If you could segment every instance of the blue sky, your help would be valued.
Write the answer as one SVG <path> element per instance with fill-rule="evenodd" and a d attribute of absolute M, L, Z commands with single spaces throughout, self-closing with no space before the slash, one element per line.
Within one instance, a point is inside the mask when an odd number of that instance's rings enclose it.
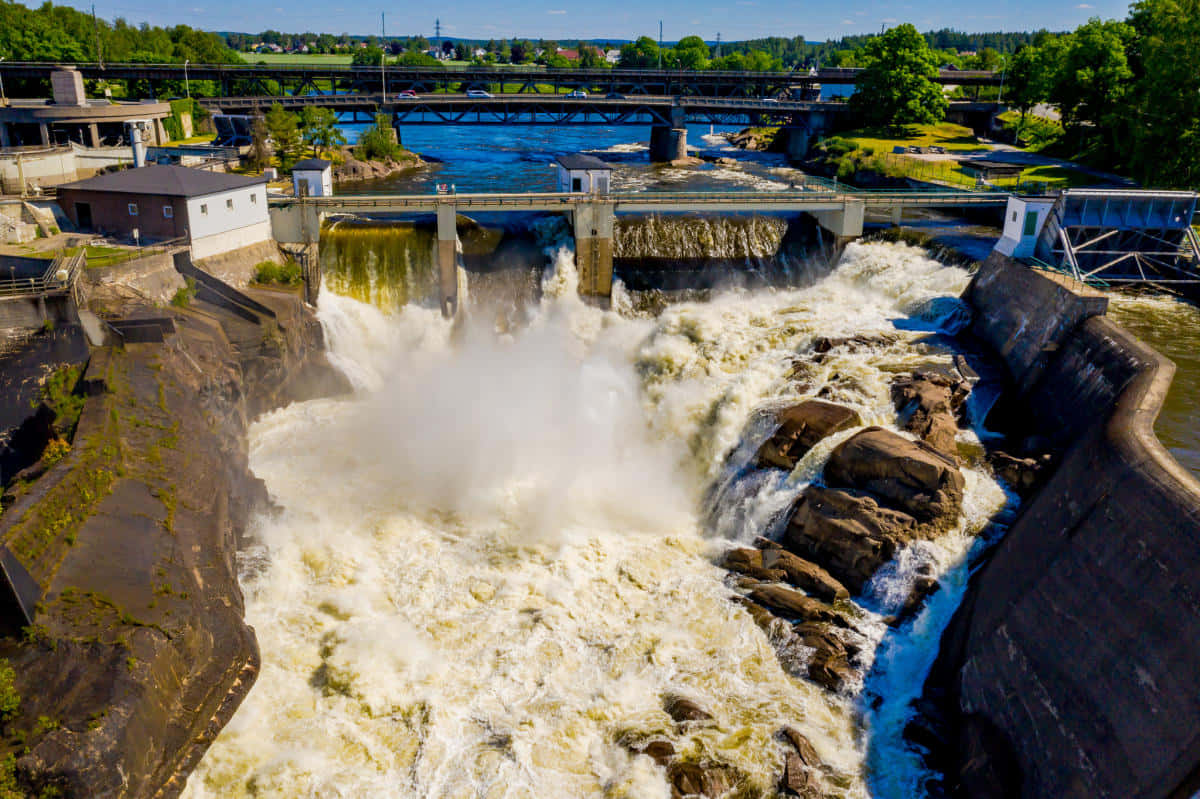
<path fill-rule="evenodd" d="M 329 0 L 325 3 L 288 3 L 283 0 L 166 0 L 152 3 L 135 0 L 97 0 L 96 14 L 110 20 L 121 15 L 130 21 L 166 25 L 180 23 L 211 30 L 257 31 L 272 28 L 289 32 L 378 33 L 381 12 L 386 12 L 388 34 L 433 34 L 434 17 L 440 16 L 445 34 L 475 38 L 525 37 L 568 38 L 634 38 L 639 35 L 658 36 L 658 20 L 664 21 L 664 38 L 671 41 L 694 33 L 712 41 L 719 31 L 723 40 L 802 35 L 811 41 L 879 30 L 880 26 L 910 21 L 922 30 L 950 27 L 971 32 L 999 30 L 1072 29 L 1092 16 L 1124 18 L 1128 4 L 1119 0 L 1014 0 L 1007 2 L 936 0 L 801 2 L 794 0 L 725 0 L 719 4 L 696 0 L 588 0 L 545 0 L 541 2 L 497 2 L 493 0 L 459 0 L 453 3 L 374 3 L 370 0 Z M 69 2 L 78 9 L 90 10 L 90 2 Z"/>

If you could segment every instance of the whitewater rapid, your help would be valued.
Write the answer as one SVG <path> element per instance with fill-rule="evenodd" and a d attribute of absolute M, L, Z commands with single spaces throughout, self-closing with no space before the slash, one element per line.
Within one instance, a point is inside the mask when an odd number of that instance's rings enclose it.
<path fill-rule="evenodd" d="M 831 443 L 754 492 L 725 491 L 737 507 L 709 507 L 754 445 L 757 412 L 829 386 L 830 398 L 859 410 L 865 424 L 895 425 L 887 387 L 892 374 L 949 358 L 913 343 L 943 321 L 931 300 L 959 295 L 968 276 L 903 245 L 853 244 L 835 270 L 807 289 L 720 294 L 710 302 L 673 305 L 654 319 L 637 317 L 618 285 L 610 313 L 578 301 L 570 252 L 561 251 L 529 324 L 501 335 L 481 322 L 446 323 L 435 310 L 411 304 L 396 314 L 326 292 L 320 310 L 334 361 L 353 381 L 354 396 L 295 404 L 260 418 L 250 430 L 251 463 L 279 508 L 259 518 L 240 564 L 249 622 L 257 632 L 264 664 L 256 685 L 189 780 L 187 797 L 668 797 L 664 770 L 628 746 L 652 738 L 669 739 L 683 757 L 729 762 L 747 776 L 737 795 L 771 795 L 784 760 L 775 734 L 786 724 L 805 733 L 826 765 L 825 786 L 847 797 L 918 795 L 926 775 L 899 737 L 941 632 L 965 585 L 967 552 L 1008 498 L 984 469 L 968 467 L 963 525 L 936 541 L 916 545 L 874 580 L 859 604 L 857 623 L 870 644 L 864 685 L 838 696 L 785 672 L 765 636 L 740 606 L 711 559 L 730 543 L 770 532 L 789 503 L 819 471 Z M 910 627 L 891 633 L 880 619 L 903 601 L 904 588 L 919 563 L 932 563 L 944 586 Z M 858 334 L 879 340 L 854 352 L 835 350 L 820 365 L 801 366 L 802 380 L 788 378 L 817 337 Z M 666 693 L 683 694 L 715 716 L 714 724 L 678 728 L 662 709 Z"/>

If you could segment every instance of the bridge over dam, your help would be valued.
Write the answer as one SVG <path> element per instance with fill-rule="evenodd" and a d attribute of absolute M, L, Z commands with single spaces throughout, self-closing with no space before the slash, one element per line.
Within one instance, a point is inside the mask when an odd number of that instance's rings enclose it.
<path fill-rule="evenodd" d="M 668 161 L 686 157 L 686 124 L 731 125 L 782 125 L 788 157 L 797 161 L 805 156 L 813 137 L 829 131 L 837 117 L 848 110 L 845 103 L 753 98 L 650 95 L 630 95 L 571 97 L 564 95 L 507 93 L 484 97 L 469 97 L 464 94 L 425 94 L 406 98 L 378 93 L 324 95 L 223 97 L 200 99 L 200 103 L 211 111 L 227 114 L 259 114 L 276 104 L 293 111 L 311 106 L 333 109 L 344 122 L 371 121 L 378 114 L 388 115 L 393 126 L 427 124 L 513 125 L 518 124 L 547 125 L 582 124 L 651 126 L 650 155 L 652 161 Z M 1001 107 L 995 103 L 951 102 L 950 117 L 985 125 Z"/>
<path fill-rule="evenodd" d="M 889 213 L 897 220 L 906 208 L 1002 208 L 1009 195 L 997 192 L 932 191 L 924 192 L 875 192 L 839 191 L 822 187 L 816 190 L 771 193 L 755 192 L 683 193 L 651 192 L 601 195 L 556 193 L 423 195 L 375 195 L 271 198 L 269 210 L 274 240 L 296 252 L 313 291 L 319 270 L 317 249 L 323 217 L 337 215 L 396 217 L 417 214 L 436 214 L 437 231 L 435 259 L 437 269 L 439 301 L 444 316 L 455 315 L 458 299 L 458 241 L 457 218 L 459 213 L 559 213 L 568 216 L 572 227 L 581 294 L 604 298 L 612 296 L 614 223 L 617 214 L 698 213 L 806 213 L 830 236 L 833 251 L 861 235 L 866 210 Z"/>
<path fill-rule="evenodd" d="M 585 69 L 490 65 L 412 67 L 329 65 L 206 64 L 160 64 L 73 62 L 4 62 L 0 62 L 0 80 L 48 79 L 55 69 L 76 68 L 84 78 L 129 81 L 137 96 L 159 97 L 166 82 L 194 82 L 190 95 L 197 96 L 213 86 L 224 96 L 326 93 L 364 93 L 386 91 L 446 92 L 499 87 L 519 93 L 557 93 L 578 89 L 589 92 L 724 97 L 761 97 L 786 95 L 794 87 L 856 84 L 862 70 L 851 68 L 769 72 L 747 71 L 628 69 Z M 1002 75 L 988 71 L 941 70 L 937 79 L 941 84 L 973 87 L 1001 84 Z"/>

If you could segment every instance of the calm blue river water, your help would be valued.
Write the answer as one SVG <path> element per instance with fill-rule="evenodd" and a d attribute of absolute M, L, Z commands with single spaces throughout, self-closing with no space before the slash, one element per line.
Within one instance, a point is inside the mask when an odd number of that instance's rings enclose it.
<path fill-rule="evenodd" d="M 782 155 L 741 151 L 731 147 L 722 135 L 740 130 L 740 126 L 689 125 L 688 142 L 691 154 L 707 158 L 736 159 L 736 163 L 706 163 L 700 166 L 681 168 L 650 164 L 648 154 L 649 125 L 629 125 L 533 125 L 491 126 L 411 125 L 400 130 L 403 145 L 431 161 L 429 165 L 388 179 L 359 183 L 345 189 L 360 192 L 433 193 L 437 183 L 453 184 L 458 192 L 555 191 L 554 158 L 559 155 L 584 152 L 598 156 L 614 165 L 613 186 L 614 191 L 673 190 L 781 190 L 802 179 L 801 171 L 789 167 Z M 349 140 L 354 142 L 366 125 L 343 126 Z"/>

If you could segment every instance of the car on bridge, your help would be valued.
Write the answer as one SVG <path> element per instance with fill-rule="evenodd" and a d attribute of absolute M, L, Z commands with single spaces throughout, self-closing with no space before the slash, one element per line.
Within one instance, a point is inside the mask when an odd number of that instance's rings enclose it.
<path fill-rule="evenodd" d="M 627 99 L 625 95 L 619 92 L 612 91 L 606 94 L 604 99 L 613 100 L 623 100 Z"/>
<path fill-rule="evenodd" d="M 417 99 L 418 95 L 415 91 L 411 89 L 407 89 L 399 92 L 395 95 L 397 99 Z"/>
<path fill-rule="evenodd" d="M 588 93 L 583 90 L 578 89 L 570 92 L 567 95 L 568 98 L 588 98 Z"/>
<path fill-rule="evenodd" d="M 466 94 L 467 98 L 480 99 L 489 99 L 493 97 L 493 95 L 485 90 L 477 89 L 467 89 Z"/>

